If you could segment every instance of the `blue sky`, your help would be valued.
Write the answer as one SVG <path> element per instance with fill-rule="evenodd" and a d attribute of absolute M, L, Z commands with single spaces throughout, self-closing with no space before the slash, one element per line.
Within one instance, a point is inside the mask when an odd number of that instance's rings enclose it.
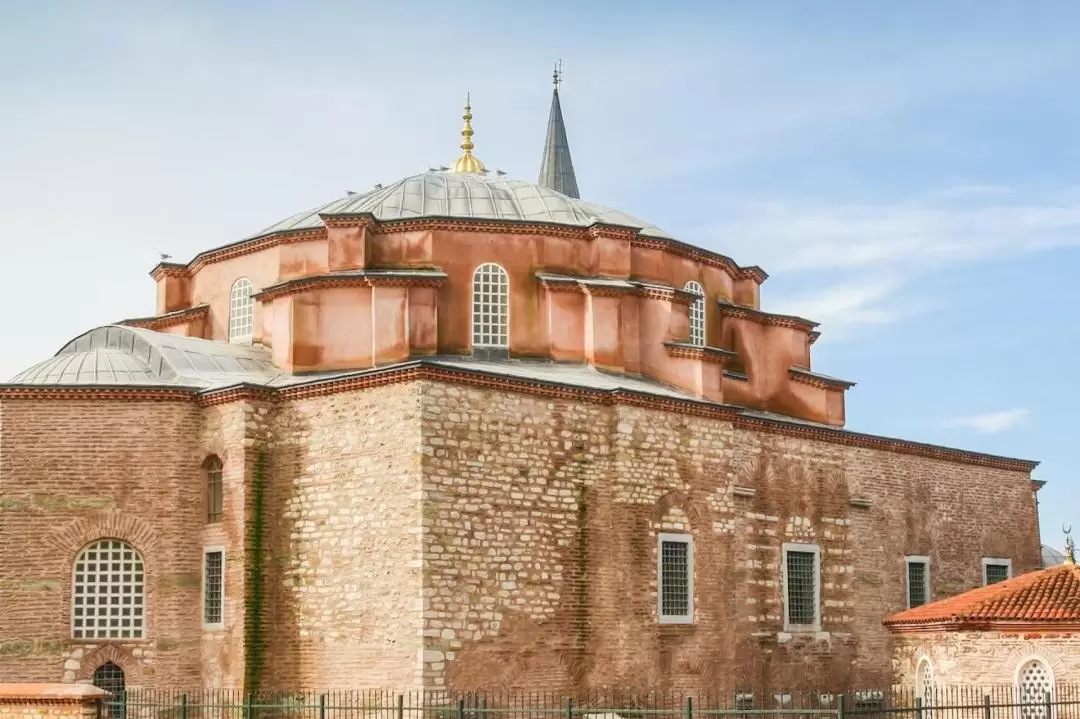
<path fill-rule="evenodd" d="M 5 3 L 0 9 L 0 215 L 5 221 L 0 289 L 7 339 L 0 363 L 3 378 L 51 354 L 69 338 L 98 324 L 153 312 L 154 286 L 147 273 L 163 251 L 183 260 L 316 204 L 454 159 L 464 91 L 472 92 L 478 157 L 518 178 L 535 178 L 547 116 L 552 60 L 564 59 L 563 103 L 581 191 L 586 198 L 644 217 L 683 239 L 769 270 L 762 301 L 769 310 L 798 312 L 823 323 L 813 367 L 860 383 L 848 395 L 849 428 L 1042 461 L 1044 539 L 1055 546 L 1080 497 L 1068 453 L 1075 434 L 1073 359 L 1080 350 L 1080 290 L 1072 279 L 1080 269 L 1080 63 L 1080 4 L 982 2 L 522 3 L 196 2 L 100 2 Z"/>

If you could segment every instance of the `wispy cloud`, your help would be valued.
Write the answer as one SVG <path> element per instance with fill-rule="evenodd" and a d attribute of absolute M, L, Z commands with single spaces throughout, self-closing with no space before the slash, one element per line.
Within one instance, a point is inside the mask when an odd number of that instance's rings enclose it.
<path fill-rule="evenodd" d="M 1013 428 L 1027 421 L 1030 414 L 1029 409 L 1017 408 L 976 415 L 954 418 L 946 421 L 941 425 L 946 428 L 969 428 L 985 434 L 995 434 Z"/>
<path fill-rule="evenodd" d="M 831 339 L 846 335 L 860 327 L 889 324 L 922 311 L 918 305 L 910 304 L 904 308 L 890 301 L 903 283 L 898 278 L 889 276 L 876 276 L 830 286 L 820 291 L 779 299 L 774 306 L 777 312 L 805 317 L 821 323 Z"/>

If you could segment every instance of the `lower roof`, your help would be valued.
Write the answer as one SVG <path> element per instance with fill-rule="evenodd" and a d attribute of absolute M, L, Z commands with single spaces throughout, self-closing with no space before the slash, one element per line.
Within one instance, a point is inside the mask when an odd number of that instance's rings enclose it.
<path fill-rule="evenodd" d="M 246 388 L 291 394 L 338 384 L 347 385 L 396 371 L 416 368 L 503 381 L 517 387 L 547 387 L 551 392 L 563 388 L 609 396 L 616 394 L 697 414 L 722 415 L 760 426 L 787 427 L 790 434 L 812 431 L 817 439 L 968 463 L 1031 472 L 1039 462 L 1005 457 L 861 433 L 778 414 L 705 400 L 691 393 L 642 376 L 601 371 L 589 365 L 539 360 L 512 360 L 486 361 L 457 356 L 425 357 L 374 369 L 298 374 L 287 373 L 274 366 L 269 349 L 258 345 L 238 344 L 194 338 L 125 325 L 107 325 L 89 331 L 65 344 L 55 356 L 22 371 L 0 389 L 16 396 L 27 396 L 36 389 L 48 394 L 108 390 L 111 397 L 122 391 L 186 392 L 199 397 L 224 396 L 235 390 Z"/>

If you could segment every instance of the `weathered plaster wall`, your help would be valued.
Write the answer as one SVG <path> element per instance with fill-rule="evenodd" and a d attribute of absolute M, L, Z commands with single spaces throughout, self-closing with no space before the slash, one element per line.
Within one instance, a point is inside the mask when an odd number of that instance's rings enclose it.
<path fill-rule="evenodd" d="M 1050 668 L 1056 684 L 1080 684 L 1080 631 L 1008 631 L 956 631 L 901 634 L 894 639 L 893 664 L 897 683 L 906 687 L 915 687 L 918 664 L 925 658 L 931 662 L 935 684 L 941 686 L 967 685 L 971 686 L 1014 685 L 1019 668 L 1033 658 L 1037 658 Z"/>
<path fill-rule="evenodd" d="M 1028 474 L 735 428 L 728 422 L 622 405 L 611 406 L 436 383 L 423 383 L 424 494 L 425 681 L 458 689 L 526 687 L 560 689 L 591 687 L 830 689 L 887 684 L 890 680 L 889 640 L 880 619 L 904 606 L 904 556 L 931 555 L 933 595 L 942 596 L 978 585 L 982 556 L 1011 556 L 1017 573 L 1035 568 L 1039 560 L 1035 510 Z M 792 636 L 783 632 L 779 561 L 783 541 L 816 541 L 822 552 L 822 633 Z M 695 624 L 688 626 L 656 624 L 656 533 L 664 529 L 692 532 L 695 544 Z M 870 500 L 869 509 L 852 506 L 852 498 Z"/>

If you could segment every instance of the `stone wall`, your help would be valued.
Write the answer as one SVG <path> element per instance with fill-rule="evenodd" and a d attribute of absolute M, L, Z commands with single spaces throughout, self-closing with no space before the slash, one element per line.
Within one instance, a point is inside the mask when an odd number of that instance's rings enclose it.
<path fill-rule="evenodd" d="M 915 687 L 919 664 L 925 659 L 930 661 L 935 685 L 944 687 L 962 685 L 985 687 L 996 685 L 1015 685 L 1018 670 L 1032 658 L 1041 660 L 1051 670 L 1055 684 L 1080 684 L 1080 629 L 1074 628 L 1070 631 L 1036 631 L 1014 632 L 988 631 L 959 631 L 916 633 L 899 635 L 894 639 L 893 664 L 897 683 L 905 687 Z"/>
<path fill-rule="evenodd" d="M 422 649 L 420 618 L 420 545 L 421 537 L 419 384 L 409 383 L 282 403 L 274 420 L 274 439 L 270 454 L 272 484 L 268 499 L 270 555 L 266 585 L 270 593 L 265 631 L 269 652 L 260 683 L 267 687 L 369 688 L 408 689 L 417 684 Z"/>
<path fill-rule="evenodd" d="M 733 427 L 730 422 L 626 405 L 586 403 L 568 396 L 558 399 L 432 382 L 423 385 L 425 682 L 454 689 L 599 687 L 749 690 L 810 689 L 840 691 L 856 686 L 885 685 L 890 681 L 889 640 L 880 620 L 904 606 L 905 554 L 931 555 L 933 596 L 941 597 L 979 584 L 982 556 L 1011 556 L 1017 573 L 1038 567 L 1037 519 L 1028 474 Z M 781 545 L 787 541 L 813 541 L 822 556 L 821 632 L 785 634 L 781 598 Z M 670 530 L 692 533 L 695 553 L 694 624 L 661 626 L 657 621 L 657 532 Z"/>

